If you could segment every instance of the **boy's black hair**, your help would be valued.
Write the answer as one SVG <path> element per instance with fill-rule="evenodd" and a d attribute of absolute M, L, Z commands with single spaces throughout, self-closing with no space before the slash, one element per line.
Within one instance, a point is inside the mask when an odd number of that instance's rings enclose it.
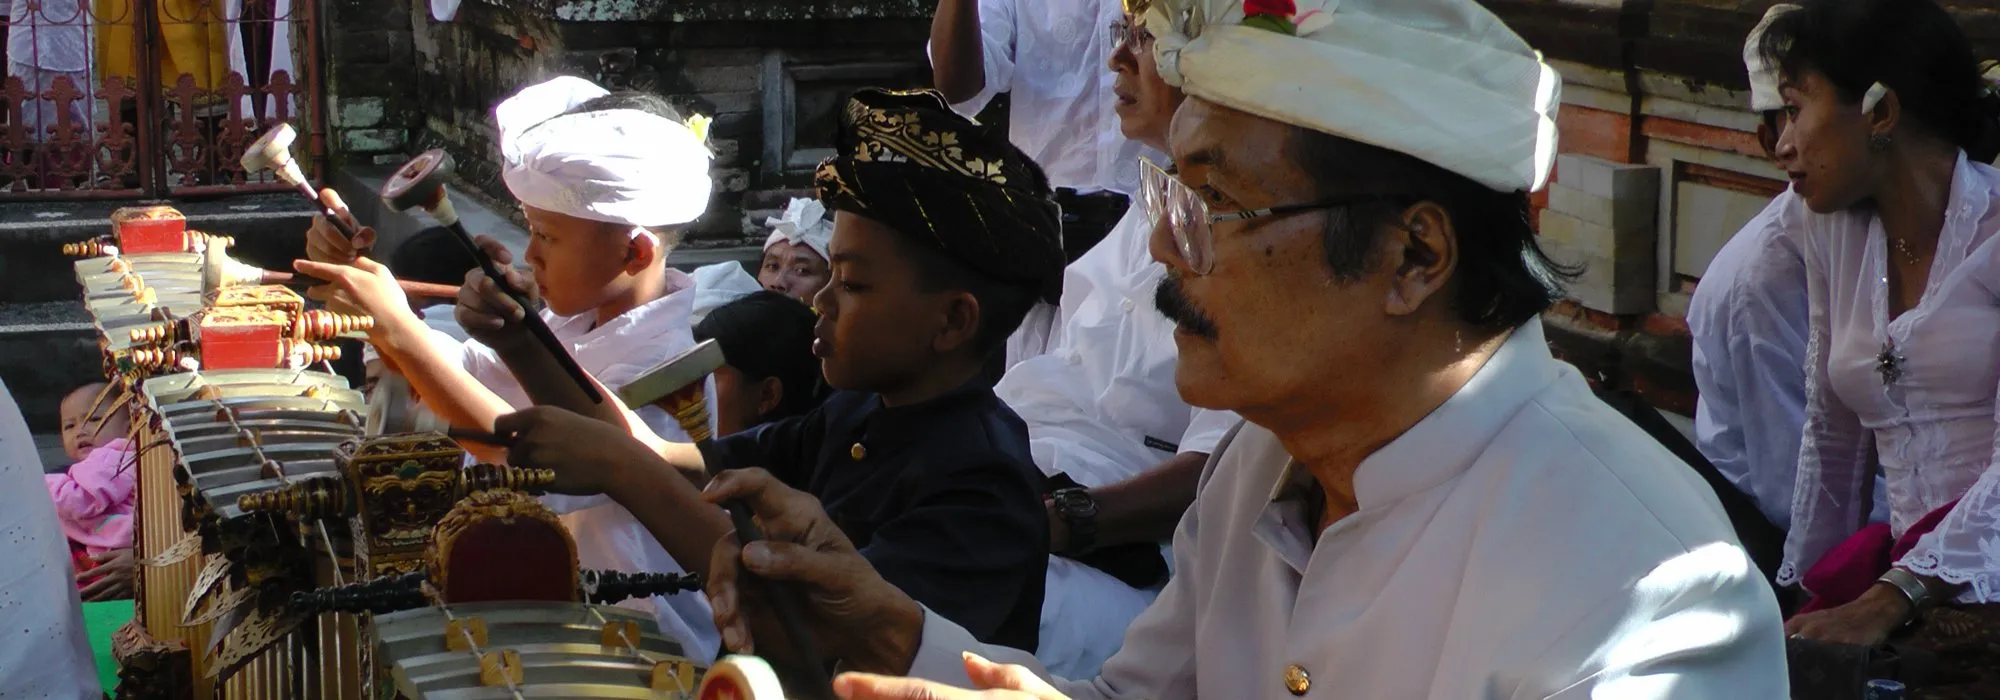
<path fill-rule="evenodd" d="M 692 331 L 696 342 L 713 339 L 721 345 L 727 364 L 753 381 L 777 376 L 783 388 L 782 400 L 774 410 L 758 417 L 759 422 L 769 422 L 805 413 L 820 404 L 825 392 L 819 361 L 812 353 L 816 316 L 806 304 L 788 295 L 768 290 L 761 290 L 713 309 Z"/>

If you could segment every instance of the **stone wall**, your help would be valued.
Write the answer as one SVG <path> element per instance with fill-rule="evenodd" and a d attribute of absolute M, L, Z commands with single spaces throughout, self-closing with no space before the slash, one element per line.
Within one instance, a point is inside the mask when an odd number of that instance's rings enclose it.
<path fill-rule="evenodd" d="M 924 49 L 930 4 L 922 0 L 848 0 L 844 2 L 770 2 L 747 0 L 666 3 L 653 0 L 575 0 L 496 4 L 497 0 L 467 0 L 453 22 L 435 22 L 421 4 L 409 14 L 418 69 L 409 72 L 421 97 L 415 148 L 443 147 L 453 153 L 465 182 L 498 201 L 508 201 L 499 177 L 491 106 L 522 86 L 558 74 L 578 75 L 612 87 L 661 93 L 686 111 L 712 116 L 717 192 L 709 213 L 690 231 L 691 246 L 740 244 L 755 226 L 744 212 L 779 207 L 783 196 L 808 185 L 811 165 L 822 155 L 841 96 L 855 88 L 872 85 L 911 87 L 929 83 Z"/>
<path fill-rule="evenodd" d="M 1561 354 L 1597 378 L 1639 391 L 1659 408 L 1691 415 L 1695 393 L 1690 371 L 1690 343 L 1684 318 L 1689 297 L 1721 244 L 1786 186 L 1784 174 L 1766 161 L 1755 137 L 1756 116 L 1748 110 L 1748 81 L 1741 62 L 1742 40 L 1774 0 L 1482 0 L 1530 43 L 1545 53 L 1564 78 L 1560 156 L 1552 187 L 1536 197 L 1542 239 L 1559 260 L 1586 263 L 1589 269 L 1549 320 L 1551 340 Z M 2000 11 L 1991 2 L 1946 1 L 1983 56 L 2000 56 Z"/>
<path fill-rule="evenodd" d="M 410 130 L 423 97 L 413 77 L 414 48 L 411 21 L 413 4 L 421 10 L 427 0 L 332 0 L 321 5 L 321 51 L 326 80 L 323 106 L 333 166 L 402 162 L 407 157 Z"/>

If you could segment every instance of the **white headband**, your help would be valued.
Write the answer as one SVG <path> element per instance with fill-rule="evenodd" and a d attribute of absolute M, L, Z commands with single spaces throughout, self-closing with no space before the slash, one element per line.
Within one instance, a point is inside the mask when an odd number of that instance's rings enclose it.
<path fill-rule="evenodd" d="M 502 176 L 509 189 L 522 204 L 579 218 L 640 227 L 668 226 L 693 221 L 705 211 L 713 186 L 709 171 L 711 155 L 697 121 L 694 127 L 639 110 L 621 109 L 565 114 L 586 102 L 610 92 L 581 78 L 559 77 L 524 89 L 494 109 L 504 163 Z"/>
<path fill-rule="evenodd" d="M 1474 0 L 1295 0 L 1185 0 L 1160 0 L 1146 13 L 1161 77 L 1188 95 L 1278 121 L 1401 152 L 1460 174 L 1500 191 L 1539 190 L 1547 181 L 1556 151 L 1560 77 L 1532 48 Z"/>
<path fill-rule="evenodd" d="M 832 224 L 827 219 L 825 206 L 814 198 L 793 198 L 781 217 L 767 218 L 765 224 L 774 227 L 764 244 L 766 250 L 780 241 L 796 245 L 806 245 L 823 259 L 830 260 L 829 246 L 832 234 Z"/>
<path fill-rule="evenodd" d="M 1762 39 L 1770 26 L 1780 16 L 1803 8 L 1798 5 L 1781 3 L 1771 6 L 1746 38 L 1743 50 L 1743 58 L 1749 78 L 1751 94 L 1751 109 L 1757 113 L 1783 108 L 1783 103 L 1779 91 L 1779 78 L 1777 67 L 1768 64 L 1761 50 Z"/>

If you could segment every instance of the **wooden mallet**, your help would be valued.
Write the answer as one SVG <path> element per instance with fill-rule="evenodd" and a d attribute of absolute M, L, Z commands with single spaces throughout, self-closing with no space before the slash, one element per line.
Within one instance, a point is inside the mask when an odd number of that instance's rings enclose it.
<path fill-rule="evenodd" d="M 248 173 L 269 170 L 282 181 L 294 187 L 301 195 L 315 204 L 319 211 L 345 238 L 352 240 L 356 234 L 355 230 L 331 208 L 322 203 L 318 192 L 307 179 L 299 165 L 293 158 L 290 149 L 298 134 L 289 124 L 281 123 L 247 146 L 239 162 Z"/>
<path fill-rule="evenodd" d="M 448 153 L 440 149 L 432 149 L 419 155 L 404 165 L 385 182 L 380 193 L 381 199 L 392 211 L 401 212 L 420 208 L 449 231 L 478 263 L 486 276 L 523 309 L 523 323 L 593 403 L 601 403 L 604 397 L 567 349 L 533 308 L 524 293 L 513 286 L 494 262 L 478 246 L 457 216 L 444 182 L 454 170 L 454 164 Z"/>

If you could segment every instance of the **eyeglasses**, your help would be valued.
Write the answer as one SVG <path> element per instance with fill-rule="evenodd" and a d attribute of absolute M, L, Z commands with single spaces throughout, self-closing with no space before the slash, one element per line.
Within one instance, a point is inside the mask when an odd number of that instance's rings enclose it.
<path fill-rule="evenodd" d="M 1156 231 L 1164 218 L 1183 263 L 1197 275 L 1204 275 L 1213 269 L 1215 255 L 1213 226 L 1218 223 L 1253 219 L 1340 208 L 1372 203 L 1391 203 L 1405 198 L 1396 195 L 1368 194 L 1340 196 L 1311 202 L 1213 214 L 1199 194 L 1176 177 L 1174 173 L 1141 156 L 1140 194 L 1149 225 Z"/>
<path fill-rule="evenodd" d="M 1129 19 L 1121 19 L 1111 23 L 1109 27 L 1111 46 L 1114 52 L 1128 45 L 1134 48 L 1143 50 L 1150 46 L 1153 36 L 1142 26 L 1137 26 Z"/>

